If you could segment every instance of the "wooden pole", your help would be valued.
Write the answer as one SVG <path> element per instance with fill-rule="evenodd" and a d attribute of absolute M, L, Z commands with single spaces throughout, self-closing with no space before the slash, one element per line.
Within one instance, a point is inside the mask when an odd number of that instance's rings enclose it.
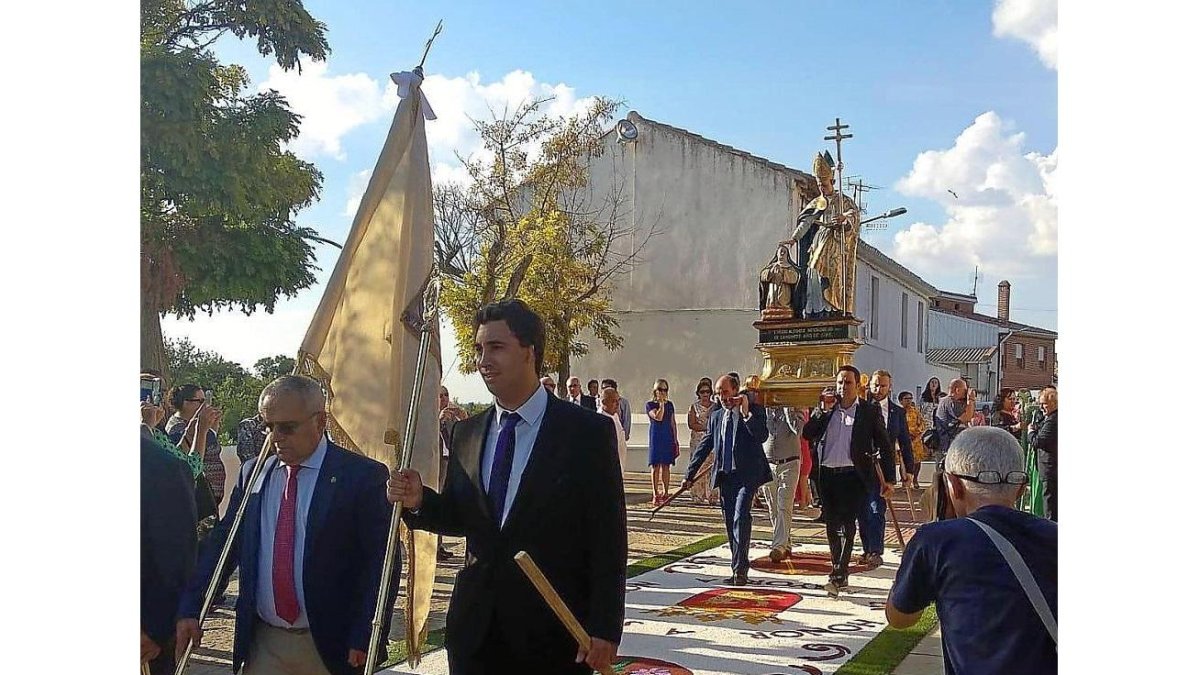
<path fill-rule="evenodd" d="M 687 489 L 681 486 L 677 491 L 664 502 L 652 510 L 648 518 L 648 522 L 662 509 L 671 503 L 683 493 Z M 710 465 L 709 467 L 698 473 L 692 483 L 694 487 L 696 481 L 705 476 L 711 471 L 713 465 Z"/>
<path fill-rule="evenodd" d="M 591 647 L 591 638 L 579 622 L 530 556 L 524 551 L 520 551 L 513 557 L 518 565 L 581 648 L 586 651 Z M 605 675 L 615 675 L 615 671 L 609 666 L 600 671 Z"/>

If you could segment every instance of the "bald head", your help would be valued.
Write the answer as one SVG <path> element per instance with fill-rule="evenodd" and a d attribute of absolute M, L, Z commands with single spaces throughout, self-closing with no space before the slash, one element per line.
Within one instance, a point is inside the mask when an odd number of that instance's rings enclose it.
<path fill-rule="evenodd" d="M 600 399 L 603 410 L 610 415 L 618 413 L 620 396 L 617 390 L 613 388 L 605 388 L 600 395 Z"/>
<path fill-rule="evenodd" d="M 723 405 L 728 408 L 732 405 L 731 400 L 737 396 L 739 381 L 734 377 L 727 374 L 718 378 L 716 386 L 716 391 L 720 398 Z"/>
<path fill-rule="evenodd" d="M 967 385 L 966 381 L 960 378 L 953 379 L 949 386 L 949 395 L 956 400 L 962 400 L 966 398 L 967 390 Z"/>

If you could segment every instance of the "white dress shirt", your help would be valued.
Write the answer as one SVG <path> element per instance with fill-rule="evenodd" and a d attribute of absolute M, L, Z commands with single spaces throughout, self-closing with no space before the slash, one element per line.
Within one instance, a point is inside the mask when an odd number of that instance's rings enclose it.
<path fill-rule="evenodd" d="M 500 522 L 502 527 L 507 518 L 520 485 L 522 476 L 531 456 L 533 446 L 540 428 L 548 402 L 549 394 L 541 385 L 516 411 L 522 419 L 515 427 L 514 455 L 507 493 L 504 503 L 504 512 Z M 502 413 L 507 412 L 496 400 L 493 422 L 489 427 L 485 443 L 481 464 L 481 479 L 486 493 L 490 486 L 492 464 L 494 460 L 497 441 L 502 425 L 501 421 Z"/>
<path fill-rule="evenodd" d="M 262 620 L 274 626 L 288 628 L 305 628 L 309 627 L 303 583 L 304 553 L 308 516 L 319 473 L 328 449 L 327 439 L 323 436 L 313 454 L 302 463 L 297 478 L 297 491 L 293 571 L 300 611 L 295 623 L 290 624 L 277 614 L 274 602 L 273 573 L 273 560 L 275 536 L 278 514 L 288 474 L 286 467 L 276 457 L 262 490 L 260 521 L 261 534 L 258 561 L 257 598 L 257 613 Z"/>
<path fill-rule="evenodd" d="M 831 418 L 825 434 L 823 458 L 821 460 L 821 465 L 832 468 L 853 466 L 850 450 L 852 431 L 859 405 L 858 399 L 848 408 L 844 408 L 839 404 L 831 414 Z"/>
<path fill-rule="evenodd" d="M 618 458 L 622 473 L 624 472 L 627 455 L 627 444 L 623 427 L 620 420 L 619 412 L 614 414 L 610 414 L 601 409 L 601 413 L 613 420 L 616 434 Z"/>

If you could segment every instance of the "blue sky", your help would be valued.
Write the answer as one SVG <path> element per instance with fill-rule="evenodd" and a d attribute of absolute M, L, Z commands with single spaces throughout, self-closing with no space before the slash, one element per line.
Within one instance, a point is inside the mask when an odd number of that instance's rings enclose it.
<path fill-rule="evenodd" d="M 374 164 L 397 99 L 387 74 L 412 68 L 438 19 L 446 23 L 426 63 L 426 91 L 439 118 L 428 126 L 435 178 L 455 178 L 454 149 L 468 154 L 478 149 L 465 116 L 537 93 L 559 93 L 558 111 L 571 111 L 587 96 L 604 95 L 625 100 L 629 110 L 804 170 L 836 115 L 849 123 L 855 137 L 844 145 L 847 170 L 882 188 L 867 196 L 870 214 L 905 205 L 910 211 L 885 230 L 864 238 L 942 289 L 968 292 L 978 263 L 980 311 L 994 314 L 996 282 L 1005 277 L 1013 283 L 1014 319 L 1053 329 L 1057 327 L 1057 207 L 1053 176 L 1057 165 L 1057 6 L 1048 0 L 1004 0 L 1000 2 L 757 2 L 737 8 L 717 2 L 561 2 L 429 3 L 320 0 L 304 4 L 327 27 L 332 54 L 326 63 L 306 65 L 303 76 L 281 73 L 250 44 L 227 38 L 216 46 L 220 60 L 245 65 L 254 85 L 278 88 L 306 118 L 294 150 L 318 166 L 325 176 L 322 199 L 298 219 L 336 241 L 344 238 L 368 172 Z M 168 337 L 189 336 L 197 345 L 250 365 L 258 357 L 295 351 L 338 253 L 327 245 L 320 250 L 318 284 L 295 299 L 281 301 L 275 315 L 223 313 L 192 322 L 165 320 Z"/>

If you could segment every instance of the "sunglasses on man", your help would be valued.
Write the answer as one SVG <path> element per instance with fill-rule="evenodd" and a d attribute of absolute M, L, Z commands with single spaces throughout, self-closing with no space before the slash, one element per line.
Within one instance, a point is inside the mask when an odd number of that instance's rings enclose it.
<path fill-rule="evenodd" d="M 298 421 L 264 422 L 262 428 L 276 436 L 287 436 L 296 433 L 301 425 L 308 422 L 322 411 L 316 411 L 304 419 Z"/>

